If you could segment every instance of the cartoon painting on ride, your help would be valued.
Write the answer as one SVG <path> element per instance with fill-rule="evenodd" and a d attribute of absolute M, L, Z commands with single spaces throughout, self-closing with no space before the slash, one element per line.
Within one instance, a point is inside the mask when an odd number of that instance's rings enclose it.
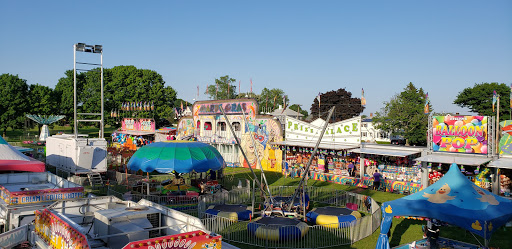
<path fill-rule="evenodd" d="M 178 234 L 165 236 L 138 241 L 128 243 L 123 249 L 139 248 L 140 249 L 156 249 L 175 248 L 200 249 L 207 248 L 216 249 L 221 248 L 222 243 L 222 239 L 220 235 L 215 236 L 211 236 L 201 230 L 196 231 Z"/>
<path fill-rule="evenodd" d="M 433 132 L 433 151 L 462 153 L 481 154 L 488 154 L 488 116 L 455 116 L 447 115 L 445 116 L 433 116 L 432 130 Z"/>
<path fill-rule="evenodd" d="M 35 229 L 38 234 L 53 248 L 74 249 L 84 249 L 89 247 L 86 237 L 81 232 L 74 228 L 54 214 L 45 208 L 43 211 L 35 210 Z"/>
<path fill-rule="evenodd" d="M 249 162 L 246 161 L 241 153 L 239 153 L 239 160 L 245 168 L 250 166 L 254 168 L 258 167 L 254 147 L 250 134 L 252 134 L 256 143 L 256 147 L 261 163 L 263 169 L 269 171 L 275 171 L 282 172 L 282 152 L 278 146 L 273 146 L 269 143 L 277 142 L 281 142 L 283 138 L 281 126 L 279 122 L 273 119 L 267 118 L 258 119 L 258 118 L 253 122 L 246 125 L 245 131 L 241 138 L 241 146 L 245 152 Z"/>
<path fill-rule="evenodd" d="M 122 121 L 122 130 L 125 131 L 137 131 L 150 132 L 154 132 L 155 130 L 155 124 L 154 120 L 150 119 L 142 119 L 124 118 Z"/>
<path fill-rule="evenodd" d="M 179 121 L 177 131 L 177 135 L 179 138 L 183 138 L 189 136 L 194 135 L 194 131 L 195 127 L 192 119 L 188 118 L 183 118 Z"/>

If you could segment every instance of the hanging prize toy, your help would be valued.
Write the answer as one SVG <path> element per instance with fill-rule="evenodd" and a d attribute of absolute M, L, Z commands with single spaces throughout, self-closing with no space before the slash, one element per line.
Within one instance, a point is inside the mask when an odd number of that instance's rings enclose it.
<path fill-rule="evenodd" d="M 442 169 L 442 165 L 443 164 L 439 163 L 438 168 L 438 170 L 441 170 Z"/>

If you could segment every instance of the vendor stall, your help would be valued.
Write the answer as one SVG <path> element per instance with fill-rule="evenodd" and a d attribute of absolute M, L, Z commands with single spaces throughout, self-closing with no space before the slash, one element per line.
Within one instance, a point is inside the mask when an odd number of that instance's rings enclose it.
<path fill-rule="evenodd" d="M 431 219 L 436 219 L 454 226 L 458 226 L 474 234 L 481 236 L 485 241 L 482 246 L 488 247 L 488 241 L 490 240 L 492 233 L 512 219 L 512 201 L 495 195 L 490 192 L 475 185 L 464 175 L 461 172 L 458 165 L 452 164 L 447 174 L 434 184 L 417 193 L 393 201 L 385 202 L 382 206 L 383 219 L 381 225 L 381 232 L 375 248 L 389 248 L 389 239 L 387 234 L 390 228 L 393 217 L 398 216 L 425 217 Z"/>

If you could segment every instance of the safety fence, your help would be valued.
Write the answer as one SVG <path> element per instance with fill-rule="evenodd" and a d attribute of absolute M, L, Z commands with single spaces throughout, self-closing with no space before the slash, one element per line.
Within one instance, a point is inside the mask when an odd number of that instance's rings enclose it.
<path fill-rule="evenodd" d="M 18 245 L 26 243 L 29 241 L 29 227 L 28 225 L 24 225 L 4 233 L 0 234 L 0 248 L 12 248 Z"/>
<path fill-rule="evenodd" d="M 297 226 L 281 226 L 258 224 L 257 236 L 249 228 L 252 221 L 238 221 L 223 217 L 206 214 L 205 209 L 214 204 L 243 204 L 259 206 L 263 205 L 263 198 L 258 198 L 258 191 L 252 188 L 257 197 L 253 200 L 244 197 L 251 197 L 249 193 L 234 189 L 226 196 L 213 196 L 199 200 L 198 213 L 207 229 L 223 236 L 225 241 L 238 243 L 267 248 L 327 248 L 351 244 L 369 236 L 380 226 L 380 221 L 382 216 L 380 206 L 370 197 L 340 190 L 315 187 L 307 187 L 307 192 L 311 201 L 338 207 L 345 207 L 349 205 L 361 212 L 363 216 L 355 221 L 323 225 L 308 225 L 302 229 L 303 236 L 294 236 L 284 239 L 275 239 L 282 234 L 295 234 Z M 292 196 L 297 187 L 292 186 L 270 186 L 270 190 L 273 196 Z"/>

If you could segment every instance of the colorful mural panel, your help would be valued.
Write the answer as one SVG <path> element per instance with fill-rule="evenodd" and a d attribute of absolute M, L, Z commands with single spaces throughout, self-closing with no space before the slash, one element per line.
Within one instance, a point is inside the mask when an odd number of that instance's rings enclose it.
<path fill-rule="evenodd" d="M 499 143 L 499 151 L 500 155 L 512 155 L 512 120 L 507 120 L 499 123 L 500 125 L 501 132 L 502 136 Z"/>
<path fill-rule="evenodd" d="M 46 209 L 42 211 L 35 210 L 35 227 L 36 233 L 40 236 L 53 248 L 72 249 L 82 249 L 89 248 L 86 236 L 51 212 Z"/>
<path fill-rule="evenodd" d="M 445 116 L 433 116 L 433 139 L 432 144 L 433 151 L 450 152 L 476 154 L 488 154 L 488 116 L 455 116 L 447 115 Z"/>

